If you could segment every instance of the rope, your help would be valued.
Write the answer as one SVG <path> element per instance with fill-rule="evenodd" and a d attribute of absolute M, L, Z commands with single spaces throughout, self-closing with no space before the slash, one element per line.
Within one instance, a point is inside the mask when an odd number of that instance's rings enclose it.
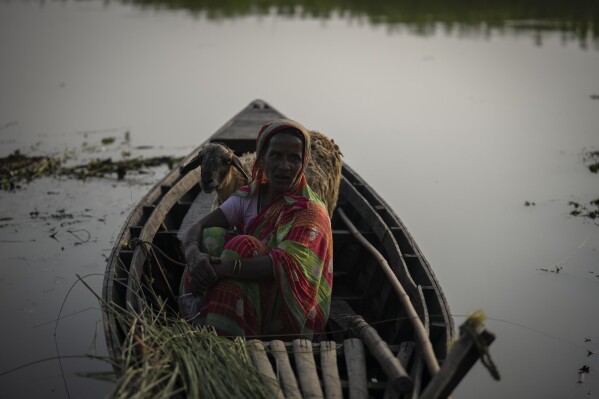
<path fill-rule="evenodd" d="M 475 323 L 468 319 L 460 328 L 460 332 L 463 333 L 468 334 L 470 338 L 474 344 L 478 352 L 480 360 L 487 369 L 493 378 L 498 381 L 500 380 L 499 372 L 495 364 L 492 359 L 490 354 L 488 345 L 483 341 L 481 337 L 477 332 L 478 327 Z"/>
<path fill-rule="evenodd" d="M 165 274 L 163 267 L 160 261 L 156 255 L 156 252 L 169 261 L 178 266 L 182 267 L 186 267 L 185 263 L 178 262 L 170 257 L 165 253 L 156 245 L 151 242 L 139 239 L 140 238 L 135 238 L 126 243 L 126 247 L 132 250 L 136 248 L 140 243 L 145 245 L 140 247 L 144 252 L 149 259 L 150 255 L 154 260 L 159 269 L 163 279 L 167 286 L 169 290 L 172 297 L 176 298 L 178 297 L 173 290 L 170 284 L 168 279 Z"/>
<path fill-rule="evenodd" d="M 178 266 L 182 267 L 186 267 L 186 264 L 175 260 L 170 257 L 165 253 L 156 245 L 151 242 L 139 239 L 140 238 L 133 238 L 125 244 L 127 249 L 134 250 L 140 243 L 148 245 L 152 247 L 153 249 L 170 262 Z"/>

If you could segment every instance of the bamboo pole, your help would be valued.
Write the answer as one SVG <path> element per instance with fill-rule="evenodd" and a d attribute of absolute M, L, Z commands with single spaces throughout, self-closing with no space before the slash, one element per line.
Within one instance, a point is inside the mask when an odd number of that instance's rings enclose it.
<path fill-rule="evenodd" d="M 356 338 L 352 338 L 344 340 L 344 351 L 348 375 L 349 389 L 350 399 L 366 399 L 369 397 L 367 383 L 366 362 L 364 349 L 362 341 Z"/>
<path fill-rule="evenodd" d="M 337 360 L 336 341 L 324 341 L 320 343 L 320 356 L 323 382 L 326 399 L 343 399 L 341 384 L 338 369 Z"/>
<path fill-rule="evenodd" d="M 423 392 L 420 398 L 425 399 L 444 398 L 451 394 L 451 393 L 478 359 L 482 356 L 476 342 L 480 345 L 486 347 L 494 340 L 495 336 L 491 333 L 485 330 L 482 323 L 476 325 L 471 329 L 471 333 L 464 333 L 464 327 L 468 322 L 472 323 L 469 318 L 461 327 L 462 334 L 447 356 L 440 371 L 433 377 Z M 495 373 L 494 378 L 499 379 L 498 371 Z"/>
<path fill-rule="evenodd" d="M 291 366 L 288 353 L 284 343 L 279 340 L 274 340 L 270 342 L 271 355 L 272 354 L 276 360 L 277 372 L 279 377 L 281 386 L 284 392 L 286 398 L 302 399 L 302 397 L 295 375 Z"/>
<path fill-rule="evenodd" d="M 313 354 L 311 341 L 304 339 L 296 339 L 292 343 L 296 367 L 299 380 L 299 384 L 304 398 L 324 398 L 323 393 L 317 373 Z"/>
<path fill-rule="evenodd" d="M 352 234 L 377 260 L 382 269 L 389 280 L 401 303 L 408 315 L 410 321 L 415 331 L 417 340 L 422 352 L 428 370 L 431 375 L 435 375 L 439 370 L 439 365 L 435 356 L 434 351 L 427 332 L 414 307 L 408 295 L 384 257 L 371 243 L 362 236 L 341 208 L 337 208 L 337 212 Z"/>
<path fill-rule="evenodd" d="M 396 356 L 400 363 L 406 367 L 408 367 L 410 361 L 415 348 L 415 345 L 413 341 L 405 341 L 400 344 L 398 352 Z M 391 399 L 398 398 L 399 394 L 391 381 L 389 381 L 385 390 L 384 399 Z"/>
<path fill-rule="evenodd" d="M 270 362 L 268 358 L 262 341 L 258 340 L 250 340 L 248 343 L 250 357 L 255 367 L 261 372 L 263 379 L 270 389 L 274 397 L 280 399 L 284 399 L 283 393 L 275 375 Z"/>
<path fill-rule="evenodd" d="M 351 329 L 355 331 L 356 335 L 362 339 L 372 354 L 377 360 L 390 381 L 398 392 L 408 392 L 412 390 L 413 384 L 411 379 L 400 362 L 393 354 L 386 343 L 380 336 L 376 330 L 372 327 L 360 316 L 356 315 L 351 322 Z"/>

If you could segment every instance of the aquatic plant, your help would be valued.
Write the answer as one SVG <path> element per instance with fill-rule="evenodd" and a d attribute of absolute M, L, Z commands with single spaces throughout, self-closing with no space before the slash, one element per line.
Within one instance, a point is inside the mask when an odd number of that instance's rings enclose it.
<path fill-rule="evenodd" d="M 116 177 L 120 180 L 124 178 L 126 174 L 135 171 L 142 174 L 146 169 L 166 164 L 169 170 L 182 159 L 181 157 L 161 156 L 146 158 L 140 157 L 132 159 L 125 159 L 114 161 L 110 158 L 92 160 L 87 163 L 68 167 L 62 166 L 66 157 L 58 156 L 31 156 L 23 155 L 18 150 L 8 156 L 0 158 L 0 178 L 3 190 L 8 191 L 20 188 L 19 184 L 23 182 L 29 182 L 44 176 L 64 176 L 83 180 L 89 178 Z"/>
<path fill-rule="evenodd" d="M 599 171 L 599 151 L 587 151 L 583 156 L 584 163 L 586 164 L 589 170 L 593 173 L 598 173 Z"/>
<path fill-rule="evenodd" d="M 6 191 L 12 190 L 18 187 L 17 183 L 21 181 L 30 181 L 40 177 L 55 173 L 58 169 L 63 161 L 63 157 L 27 156 L 22 154 L 17 150 L 6 157 L 0 158 L 0 178 L 2 182 L 2 188 Z"/>

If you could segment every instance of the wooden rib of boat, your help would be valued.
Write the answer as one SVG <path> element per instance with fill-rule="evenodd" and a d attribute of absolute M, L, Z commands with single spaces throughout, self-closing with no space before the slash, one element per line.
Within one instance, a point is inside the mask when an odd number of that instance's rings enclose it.
<path fill-rule="evenodd" d="M 375 356 L 370 346 L 364 349 L 362 341 L 340 327 L 338 310 L 354 313 L 385 343 L 381 349 L 399 358 L 410 381 L 405 388 L 411 392 L 410 397 L 418 397 L 431 380 L 432 374 L 426 367 L 413 323 L 378 260 L 352 232 L 344 219 L 349 220 L 364 239 L 384 257 L 394 276 L 405 290 L 430 341 L 435 360 L 442 366 L 448 354 L 448 343 L 453 337 L 454 326 L 444 294 L 429 264 L 400 219 L 384 200 L 348 165 L 344 163 L 338 205 L 331 219 L 334 242 L 334 266 L 333 301 L 335 305 L 325 335 L 316 342 L 251 342 L 257 348 L 264 348 L 267 358 L 273 366 L 283 367 L 284 363 L 275 359 L 269 348 L 282 345 L 291 353 L 302 345 L 310 345 L 321 353 L 323 365 L 333 365 L 307 372 L 298 369 L 313 362 L 311 356 L 296 359 L 295 367 L 301 387 L 302 395 L 306 397 L 321 389 L 329 397 L 348 396 L 364 389 L 369 397 L 391 397 L 387 382 L 390 378 L 388 367 Z M 173 259 L 183 261 L 179 237 L 189 224 L 210 210 L 214 196 L 200 192 L 198 170 L 181 177 L 179 168 L 175 168 L 150 190 L 130 214 L 121 231 L 108 261 L 103 288 L 103 300 L 122 309 L 137 309 L 140 305 L 139 293 L 147 283 L 174 309 L 178 307 L 173 288 L 178 286 L 182 271 L 181 266 L 159 271 L 147 260 L 148 253 L 139 246 L 132 249 L 125 244 L 135 239 L 152 243 Z M 261 125 L 284 116 L 262 100 L 255 100 L 206 140 L 224 143 L 239 153 L 255 150 L 255 138 Z M 112 358 L 120 356 L 127 330 L 116 321 L 114 312 L 105 308 L 103 314 L 107 346 Z M 328 367 L 338 367 L 338 382 L 328 380 Z M 197 154 L 197 149 L 179 164 L 185 165 Z M 282 379 L 286 371 L 281 368 L 274 373 Z M 301 383 L 312 374 L 312 382 Z M 477 360 L 475 355 L 466 369 Z"/>

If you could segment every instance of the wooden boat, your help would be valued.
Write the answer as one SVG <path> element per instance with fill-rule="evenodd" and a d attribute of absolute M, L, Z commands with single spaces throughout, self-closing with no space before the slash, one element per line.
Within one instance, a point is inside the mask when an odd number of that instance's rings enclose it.
<path fill-rule="evenodd" d="M 411 391 L 411 397 L 417 397 L 428 385 L 433 373 L 426 366 L 414 323 L 393 286 L 392 279 L 403 287 L 429 340 L 434 361 L 442 365 L 448 354 L 448 344 L 453 337 L 454 326 L 444 294 L 429 264 L 402 222 L 393 210 L 355 171 L 345 164 L 343 168 L 339 202 L 331 220 L 334 240 L 334 261 L 333 308 L 324 340 L 333 343 L 333 352 L 338 358 L 338 383 L 344 396 L 359 389 L 367 389 L 367 395 L 374 397 L 390 397 L 388 366 L 378 358 L 370 346 L 365 352 L 363 364 L 358 367 L 365 375 L 355 377 L 352 365 L 344 361 L 349 355 L 342 348 L 355 329 L 348 328 L 339 316 L 339 310 L 361 315 L 360 322 L 384 342 L 384 352 L 400 359 L 409 383 L 406 390 Z M 174 309 L 178 307 L 171 287 L 177 287 L 182 273 L 181 266 L 160 270 L 148 262 L 148 254 L 139 247 L 132 249 L 125 244 L 135 239 L 152 243 L 170 257 L 182 261 L 179 236 L 189 224 L 211 209 L 214 194 L 202 193 L 198 184 L 199 176 L 197 170 L 182 177 L 176 167 L 148 192 L 128 217 L 117 239 L 116 244 L 108 260 L 103 289 L 103 300 L 124 309 L 136 309 L 140 306 L 138 293 L 147 283 Z M 239 153 L 255 150 L 255 138 L 261 125 L 284 116 L 263 101 L 255 100 L 206 140 L 224 143 Z M 105 308 L 103 316 L 107 346 L 112 357 L 120 356 L 126 329 L 116 321 L 114 313 Z M 383 271 L 376 253 L 382 256 L 392 271 L 391 278 Z M 463 375 L 478 357 L 471 354 L 468 364 L 457 374 Z M 196 148 L 180 165 L 188 163 L 197 152 Z M 324 347 L 325 343 L 311 342 L 313 348 Z M 289 342 L 283 344 L 291 353 L 294 344 Z M 271 365 L 279 364 L 270 356 Z M 271 343 L 265 341 L 264 346 L 268 349 Z M 362 241 L 354 235 L 357 230 Z M 364 386 L 356 387 L 356 380 Z M 321 374 L 317 379 L 325 381 Z"/>

